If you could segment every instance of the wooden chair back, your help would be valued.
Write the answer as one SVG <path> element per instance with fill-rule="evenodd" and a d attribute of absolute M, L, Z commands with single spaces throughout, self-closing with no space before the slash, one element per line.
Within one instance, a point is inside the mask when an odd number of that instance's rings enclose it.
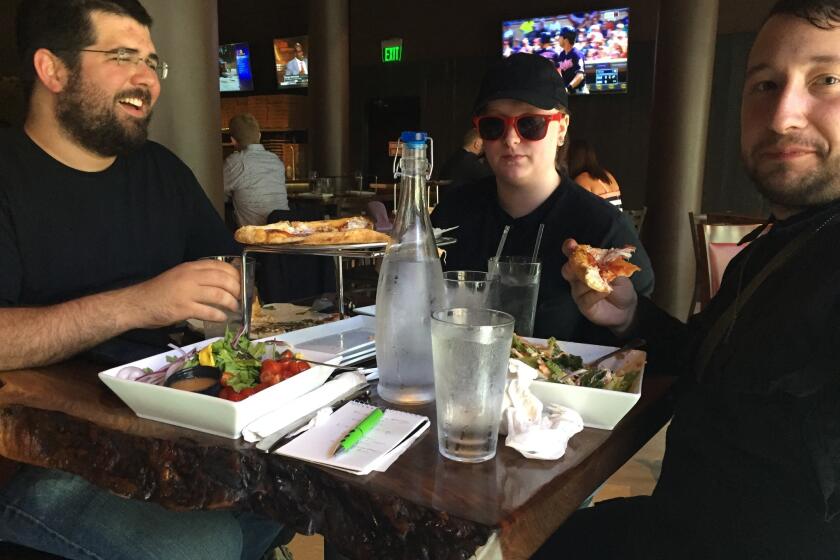
<path fill-rule="evenodd" d="M 706 307 L 719 288 L 726 267 L 732 258 L 747 245 L 737 245 L 741 239 L 765 221 L 760 218 L 724 213 L 718 214 L 695 214 L 689 211 L 689 216 L 696 264 L 695 287 L 693 292 L 689 315 L 696 313 Z"/>

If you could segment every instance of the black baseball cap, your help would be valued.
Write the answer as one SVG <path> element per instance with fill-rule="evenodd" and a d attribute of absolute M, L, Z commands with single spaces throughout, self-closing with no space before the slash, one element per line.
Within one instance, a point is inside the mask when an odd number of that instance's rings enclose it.
<path fill-rule="evenodd" d="M 559 105 L 568 108 L 568 97 L 563 79 L 551 61 L 539 55 L 533 54 L 518 53 L 502 59 L 493 65 L 484 76 L 473 110 L 474 114 L 478 114 L 490 101 L 500 99 L 512 99 L 524 102 L 546 110 L 554 109 Z"/>

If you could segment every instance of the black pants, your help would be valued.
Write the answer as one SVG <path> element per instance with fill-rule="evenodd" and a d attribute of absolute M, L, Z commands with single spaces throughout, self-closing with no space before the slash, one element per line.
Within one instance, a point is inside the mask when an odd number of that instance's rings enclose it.
<path fill-rule="evenodd" d="M 631 498 L 620 498 L 602 502 L 595 506 L 578 510 L 560 527 L 532 557 L 532 560 L 556 560 L 576 558 L 597 559 L 614 559 L 629 560 L 638 558 L 652 559 L 668 557 L 650 549 L 649 544 L 660 544 L 640 542 L 649 540 L 639 533 L 648 519 L 649 497 L 644 496 Z"/>

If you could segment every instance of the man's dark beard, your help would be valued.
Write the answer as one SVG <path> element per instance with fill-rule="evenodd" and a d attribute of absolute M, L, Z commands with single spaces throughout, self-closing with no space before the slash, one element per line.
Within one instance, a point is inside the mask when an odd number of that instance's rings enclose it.
<path fill-rule="evenodd" d="M 759 192 L 771 203 L 790 208 L 804 208 L 822 205 L 840 198 L 840 174 L 835 170 L 824 168 L 817 172 L 804 176 L 793 184 L 788 184 L 784 190 L 765 182 L 754 173 L 750 171 L 750 176 L 755 183 Z"/>
<path fill-rule="evenodd" d="M 806 208 L 824 204 L 840 199 L 840 158 L 836 155 L 825 157 L 819 166 L 815 166 L 809 173 L 800 176 L 796 179 L 782 184 L 782 179 L 775 175 L 784 173 L 784 166 L 779 164 L 776 173 L 758 172 L 758 165 L 750 165 L 748 158 L 742 157 L 747 173 L 755 184 L 759 193 L 767 199 L 770 203 L 789 208 Z M 826 153 L 821 146 L 800 139 L 799 144 L 817 148 L 818 152 L 821 156 Z M 769 146 L 777 144 L 769 140 L 765 144 Z"/>
<path fill-rule="evenodd" d="M 106 100 L 100 91 L 83 83 L 79 73 L 74 71 L 70 77 L 64 92 L 59 96 L 57 106 L 57 117 L 61 126 L 77 141 L 85 148 L 101 156 L 108 157 L 123 155 L 136 150 L 143 145 L 147 138 L 151 112 L 146 118 L 122 122 L 117 117 L 114 111 L 115 99 Z M 132 92 L 121 92 L 121 96 L 137 97 L 147 104 L 151 103 L 150 94 L 143 89 Z"/>

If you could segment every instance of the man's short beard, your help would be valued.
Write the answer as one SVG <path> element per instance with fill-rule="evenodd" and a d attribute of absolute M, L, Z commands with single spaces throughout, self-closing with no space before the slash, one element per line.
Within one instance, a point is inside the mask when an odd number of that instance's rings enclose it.
<path fill-rule="evenodd" d="M 830 145 L 821 138 L 807 135 L 803 133 L 791 133 L 783 135 L 769 133 L 747 151 L 742 152 L 742 160 L 748 174 L 756 185 L 759 192 L 772 204 L 792 209 L 802 209 L 825 204 L 840 198 L 840 156 L 831 152 Z M 816 162 L 811 168 L 791 176 L 788 166 L 783 162 L 765 163 L 764 168 L 756 161 L 764 154 L 786 149 L 806 149 L 812 152 Z"/>
<path fill-rule="evenodd" d="M 114 107 L 117 102 L 113 99 L 107 99 L 103 93 L 89 84 L 83 82 L 79 71 L 71 73 L 66 88 L 59 97 L 56 111 L 58 120 L 63 129 L 85 148 L 101 156 L 110 157 L 127 154 L 139 149 L 147 140 L 151 112 L 144 118 L 121 122 L 115 113 Z M 149 103 L 149 97 L 146 92 L 138 97 Z"/>
<path fill-rule="evenodd" d="M 840 199 L 840 158 L 834 156 L 825 160 L 822 166 L 816 167 L 810 172 L 783 183 L 781 178 L 773 176 L 784 173 L 784 169 L 781 165 L 777 172 L 759 174 L 755 166 L 746 165 L 748 174 L 756 185 L 757 189 L 770 203 L 788 208 L 806 208 L 825 204 Z"/>

